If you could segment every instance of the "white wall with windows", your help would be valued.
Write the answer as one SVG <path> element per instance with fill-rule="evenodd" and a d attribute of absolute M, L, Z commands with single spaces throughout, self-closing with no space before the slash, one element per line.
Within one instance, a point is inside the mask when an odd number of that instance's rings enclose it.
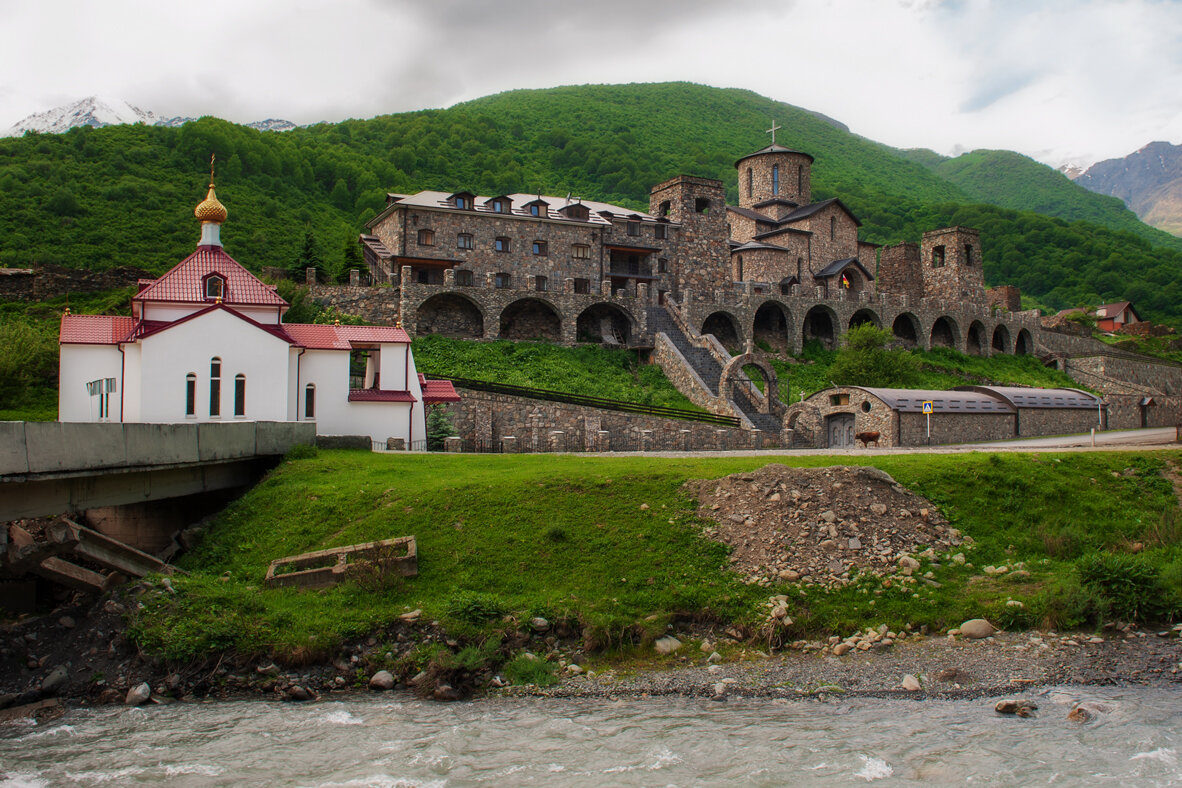
<path fill-rule="evenodd" d="M 69 422 L 122 421 L 122 356 L 117 347 L 106 345 L 68 345 L 62 347 L 59 380 L 59 420 Z M 108 384 L 101 384 L 104 390 L 101 395 L 93 389 L 95 381 L 106 381 L 114 379 L 114 392 L 107 392 Z"/>

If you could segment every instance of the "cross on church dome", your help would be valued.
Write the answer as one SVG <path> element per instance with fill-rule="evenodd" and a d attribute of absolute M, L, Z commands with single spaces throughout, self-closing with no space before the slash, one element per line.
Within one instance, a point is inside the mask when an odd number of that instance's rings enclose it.
<path fill-rule="evenodd" d="M 766 130 L 765 133 L 771 133 L 771 141 L 772 145 L 775 145 L 775 131 L 782 129 L 782 126 L 777 126 L 774 119 L 770 129 Z"/>

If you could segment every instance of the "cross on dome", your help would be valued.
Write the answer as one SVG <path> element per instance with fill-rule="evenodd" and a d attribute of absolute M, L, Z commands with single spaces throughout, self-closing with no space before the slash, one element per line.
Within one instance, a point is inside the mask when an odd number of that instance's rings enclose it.
<path fill-rule="evenodd" d="M 771 133 L 771 141 L 772 145 L 775 145 L 775 131 L 782 129 L 782 126 L 777 126 L 775 120 L 773 120 L 771 128 L 765 131 L 765 133 Z"/>
<path fill-rule="evenodd" d="M 220 224 L 226 221 L 228 213 L 223 204 L 217 199 L 214 189 L 215 161 L 216 154 L 211 154 L 210 165 L 210 179 L 209 188 L 206 198 L 194 209 L 194 215 L 202 222 L 202 235 L 198 246 L 221 246 L 219 235 Z"/>

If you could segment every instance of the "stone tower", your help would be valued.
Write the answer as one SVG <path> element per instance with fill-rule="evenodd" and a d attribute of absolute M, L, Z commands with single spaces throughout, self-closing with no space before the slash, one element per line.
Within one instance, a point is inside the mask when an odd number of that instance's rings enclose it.
<path fill-rule="evenodd" d="M 948 303 L 984 303 L 985 298 L 979 230 L 955 226 L 924 233 L 921 243 L 921 260 L 924 289 L 924 297 L 942 300 Z"/>
<path fill-rule="evenodd" d="M 900 243 L 882 248 L 878 264 L 878 270 L 876 282 L 878 293 L 907 297 L 913 305 L 924 296 L 924 278 L 922 267 L 920 249 L 915 243 Z"/>
<path fill-rule="evenodd" d="M 730 287 L 728 235 L 724 184 L 719 180 L 682 175 L 654 186 L 650 194 L 650 215 L 681 224 L 674 259 L 670 261 L 677 286 L 677 297 L 686 286 L 698 294 Z"/>
<path fill-rule="evenodd" d="M 811 203 L 811 166 L 814 158 L 808 154 L 773 144 L 738 160 L 735 165 L 738 172 L 739 207 L 761 211 L 777 219 L 782 218 L 797 208 Z"/>

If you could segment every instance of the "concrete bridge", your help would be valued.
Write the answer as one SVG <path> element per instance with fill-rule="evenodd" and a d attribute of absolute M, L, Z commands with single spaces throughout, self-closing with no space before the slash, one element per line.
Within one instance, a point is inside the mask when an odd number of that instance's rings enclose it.
<path fill-rule="evenodd" d="M 316 444 L 314 422 L 249 422 L 172 424 L 24 422 L 0 422 L 0 522 L 5 521 L 166 500 L 190 495 L 240 488 L 252 483 L 283 454 L 297 444 Z"/>

